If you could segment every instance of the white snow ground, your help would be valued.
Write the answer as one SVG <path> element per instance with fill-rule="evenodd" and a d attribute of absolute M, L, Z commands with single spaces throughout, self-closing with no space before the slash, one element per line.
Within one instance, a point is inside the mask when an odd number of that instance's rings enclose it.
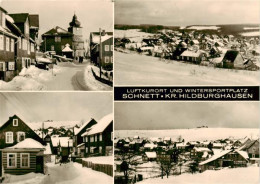
<path fill-rule="evenodd" d="M 254 166 L 250 166 L 252 167 L 242 168 L 224 169 L 215 171 L 213 170 L 208 170 L 202 173 L 193 174 L 189 174 L 187 173 L 177 176 L 171 176 L 167 179 L 165 176 L 164 179 L 159 178 L 143 180 L 143 181 L 137 183 L 144 184 L 157 184 L 161 183 L 166 184 L 191 184 L 189 183 L 196 184 L 248 184 L 259 184 L 259 167 Z"/>
<path fill-rule="evenodd" d="M 246 137 L 247 136 L 252 136 L 252 138 L 255 138 L 259 136 L 259 129 L 232 128 L 199 128 L 195 129 L 175 129 L 169 130 L 171 129 L 163 130 L 116 130 L 115 133 L 115 137 L 120 138 L 130 137 L 134 137 L 136 135 L 143 137 L 149 138 L 156 137 L 171 137 L 173 141 L 174 140 L 178 140 L 176 139 L 181 135 L 184 140 L 185 138 L 185 141 L 196 141 L 213 140 L 229 138 L 229 137 L 233 138 L 237 138 L 237 139 Z"/>
<path fill-rule="evenodd" d="M 94 157 L 82 158 L 82 160 L 89 161 L 96 164 L 108 164 L 113 165 L 114 159 L 114 157 L 112 156 L 101 156 L 99 157 Z"/>
<path fill-rule="evenodd" d="M 112 87 L 96 80 L 93 75 L 91 69 L 93 67 L 92 65 L 88 65 L 85 69 L 84 76 L 86 85 L 88 86 L 89 90 L 102 91 L 111 91 L 112 89 Z"/>
<path fill-rule="evenodd" d="M 250 32 L 246 32 L 240 34 L 243 36 L 260 36 L 260 31 L 252 31 Z"/>
<path fill-rule="evenodd" d="M 191 26 L 185 29 L 189 29 L 202 30 L 216 30 L 220 28 L 221 27 L 213 26 Z"/>
<path fill-rule="evenodd" d="M 197 65 L 178 62 L 173 60 L 162 61 L 158 58 L 150 56 L 136 54 L 134 53 L 126 54 L 119 52 L 115 52 L 115 74 L 114 81 L 115 85 L 259 85 L 260 71 L 253 71 L 237 70 L 223 69 Z"/>
<path fill-rule="evenodd" d="M 38 184 L 42 183 L 45 177 L 45 175 L 44 174 L 36 173 L 28 173 L 30 174 L 20 175 L 12 175 L 6 174 L 5 177 L 5 181 L 4 179 L 3 183 L 16 184 Z"/>

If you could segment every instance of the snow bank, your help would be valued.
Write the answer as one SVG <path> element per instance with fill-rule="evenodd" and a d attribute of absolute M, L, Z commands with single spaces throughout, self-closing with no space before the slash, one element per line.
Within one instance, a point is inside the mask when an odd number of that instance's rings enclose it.
<path fill-rule="evenodd" d="M 43 70 L 36 67 L 32 65 L 28 68 L 23 68 L 21 72 L 20 71 L 19 76 L 14 77 L 10 82 L 0 81 L 0 90 L 18 90 L 16 91 L 23 90 L 29 90 L 27 91 L 34 90 L 32 91 L 46 90 L 46 86 L 41 82 L 53 80 L 52 79 L 54 78 L 53 72 L 55 74 L 62 72 L 62 69 L 58 66 L 55 65 L 53 70 Z"/>
<path fill-rule="evenodd" d="M 28 173 L 30 174 L 20 175 L 12 175 L 6 174 L 5 177 L 5 181 L 4 179 L 3 183 L 18 184 L 39 184 L 43 183 L 43 181 L 46 176 L 44 174 L 36 173 Z"/>
<path fill-rule="evenodd" d="M 245 27 L 242 29 L 247 30 L 251 30 L 260 29 L 260 27 Z"/>
<path fill-rule="evenodd" d="M 224 169 L 216 171 L 212 170 L 208 170 L 202 173 L 192 174 L 185 174 L 187 173 L 177 176 L 171 176 L 168 178 L 164 177 L 164 179 L 158 178 L 152 179 L 148 179 L 138 183 L 142 184 L 160 184 L 158 183 L 171 184 L 173 183 L 178 184 L 190 184 L 188 183 L 197 184 L 209 184 L 207 183 L 214 184 L 248 184 L 246 183 L 254 184 L 258 184 L 259 182 L 259 167 L 257 167 L 251 166 L 253 167 L 244 168 Z"/>
<path fill-rule="evenodd" d="M 96 80 L 93 75 L 92 70 L 91 72 L 92 65 L 88 65 L 85 70 L 84 74 L 84 78 L 85 80 L 86 86 L 90 88 L 90 90 L 112 90 L 112 87 L 109 86 L 103 83 Z"/>
<path fill-rule="evenodd" d="M 213 26 L 192 26 L 185 29 L 189 29 L 202 30 L 216 30 L 220 28 L 221 27 Z"/>
<path fill-rule="evenodd" d="M 99 157 L 95 157 L 83 158 L 82 160 L 91 162 L 95 164 L 106 164 L 113 165 L 114 159 L 114 157 L 112 156 L 101 156 Z"/>
<path fill-rule="evenodd" d="M 82 167 L 82 165 L 77 163 L 72 163 L 72 164 L 75 169 L 77 173 L 77 177 L 74 179 L 68 181 L 56 182 L 56 184 L 87 184 L 85 183 L 94 184 L 102 184 L 104 183 L 109 184 L 113 184 L 113 177 L 107 175 L 101 172 L 95 171 L 90 168 Z"/>
<path fill-rule="evenodd" d="M 229 137 L 239 139 L 239 138 L 243 138 L 249 135 L 252 135 L 252 138 L 257 137 L 259 134 L 259 129 L 255 129 L 235 128 L 200 128 L 196 129 L 188 129 L 156 130 L 117 130 L 115 133 L 115 137 L 120 138 L 131 137 L 135 137 L 133 136 L 138 135 L 141 137 L 147 137 L 145 138 L 154 137 L 163 137 L 167 136 L 172 138 L 172 140 L 177 140 L 178 136 L 183 136 L 181 137 L 185 139 L 185 141 L 196 141 L 211 140 L 224 139 Z"/>

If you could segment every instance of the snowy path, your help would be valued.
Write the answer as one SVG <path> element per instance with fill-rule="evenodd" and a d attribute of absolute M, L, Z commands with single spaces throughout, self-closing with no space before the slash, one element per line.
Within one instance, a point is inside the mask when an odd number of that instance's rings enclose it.
<path fill-rule="evenodd" d="M 251 71 L 221 69 L 196 65 L 192 64 L 188 64 L 177 62 L 172 60 L 168 63 L 159 60 L 159 58 L 154 57 L 150 56 L 140 55 L 134 53 L 128 54 L 121 53 L 115 51 L 115 85 L 259 85 L 260 72 L 258 70 L 257 72 Z"/>
<path fill-rule="evenodd" d="M 48 168 L 48 174 L 45 179 L 41 184 L 101 184 L 105 183 L 109 184 L 109 183 L 113 184 L 113 177 L 111 177 L 103 173 L 95 171 L 89 168 L 82 167 L 81 164 L 75 163 L 67 163 L 69 164 L 56 165 L 50 164 Z"/>
<path fill-rule="evenodd" d="M 42 84 L 46 85 L 47 90 L 87 90 L 87 88 L 84 81 L 84 70 L 87 64 L 84 64 L 76 65 L 73 63 L 58 63 L 59 66 L 62 70 L 62 72 L 57 74 L 54 73 L 55 77 L 51 80 L 45 82 Z"/>

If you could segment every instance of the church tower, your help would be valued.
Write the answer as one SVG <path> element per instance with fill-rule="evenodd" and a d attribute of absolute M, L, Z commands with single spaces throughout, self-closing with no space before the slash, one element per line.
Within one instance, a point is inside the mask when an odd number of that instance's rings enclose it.
<path fill-rule="evenodd" d="M 78 20 L 76 14 L 74 14 L 74 15 L 71 22 L 69 23 L 70 27 L 68 29 L 69 32 L 73 34 L 72 47 L 73 52 L 74 50 L 74 58 L 80 59 L 79 58 L 80 56 L 84 56 L 85 51 L 84 46 L 84 42 L 82 33 L 82 29 L 81 24 Z"/>

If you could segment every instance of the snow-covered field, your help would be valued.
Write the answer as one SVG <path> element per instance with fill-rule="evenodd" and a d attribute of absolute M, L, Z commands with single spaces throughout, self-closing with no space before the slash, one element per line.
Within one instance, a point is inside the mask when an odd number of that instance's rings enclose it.
<path fill-rule="evenodd" d="M 115 38 L 127 38 L 131 40 L 131 42 L 140 42 L 144 39 L 142 38 L 146 38 L 152 36 L 153 36 L 153 34 L 144 32 L 142 32 L 138 29 L 134 29 L 122 30 L 118 30 L 116 29 L 114 30 L 115 34 Z"/>
<path fill-rule="evenodd" d="M 202 30 L 216 30 L 220 28 L 221 27 L 213 26 L 191 26 L 185 29 L 189 29 Z"/>
<path fill-rule="evenodd" d="M 156 130 L 116 130 L 115 133 L 115 137 L 120 138 L 133 137 L 137 135 L 146 138 L 159 137 L 163 138 L 164 137 L 171 137 L 173 141 L 174 140 L 178 140 L 177 139 L 181 134 L 181 137 L 187 141 L 196 141 L 213 140 L 229 138 L 237 138 L 237 139 L 246 137 L 247 136 L 252 136 L 252 138 L 256 138 L 259 134 L 259 129 L 255 129 L 235 128 L 198 128 L 194 129 L 178 129 Z"/>
<path fill-rule="evenodd" d="M 117 85 L 259 85 L 260 71 L 254 71 L 236 70 L 224 69 L 202 66 L 191 64 L 183 63 L 171 60 L 166 61 L 162 61 L 158 58 L 150 56 L 136 54 L 134 53 L 127 54 L 119 52 L 115 52 L 115 72 L 114 83 Z"/>
<path fill-rule="evenodd" d="M 181 175 L 177 176 L 171 176 L 168 178 L 164 177 L 164 179 L 159 178 L 143 180 L 140 184 L 157 184 L 161 183 L 166 184 L 173 184 L 171 183 L 178 184 L 230 184 L 259 184 L 259 167 L 253 166 L 245 168 L 224 169 L 216 171 L 212 170 L 208 170 L 202 173 L 194 174 L 189 174 L 185 173 Z"/>
<path fill-rule="evenodd" d="M 251 30 L 260 29 L 260 27 L 245 27 L 242 29 L 247 30 Z"/>
<path fill-rule="evenodd" d="M 94 67 L 95 66 L 89 65 L 88 65 L 85 70 L 84 75 L 85 82 L 88 87 L 90 90 L 94 90 L 111 91 L 112 89 L 112 87 L 96 80 L 93 75 L 91 69 L 92 68 L 93 68 L 95 72 L 96 71 Z"/>
<path fill-rule="evenodd" d="M 246 32 L 240 34 L 243 36 L 260 36 L 260 31 L 252 31 L 250 32 Z"/>

